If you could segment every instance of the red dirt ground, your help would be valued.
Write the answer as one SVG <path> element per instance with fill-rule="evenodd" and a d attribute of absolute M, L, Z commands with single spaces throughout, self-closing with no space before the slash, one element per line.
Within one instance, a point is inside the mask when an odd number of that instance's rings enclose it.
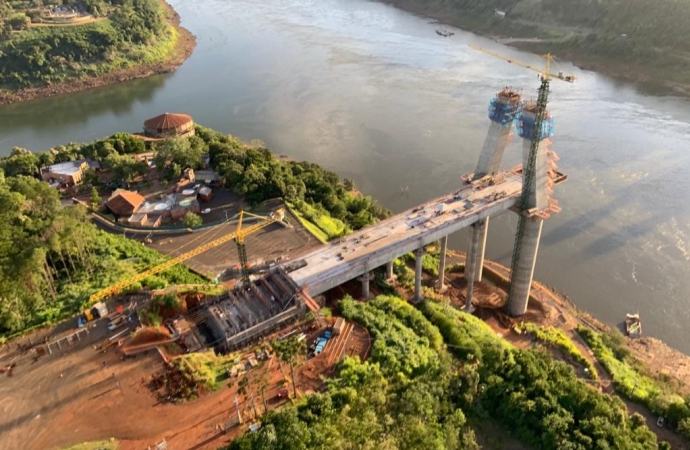
<path fill-rule="evenodd" d="M 246 424 L 224 433 L 217 428 L 237 414 L 233 401 L 237 394 L 238 378 L 229 379 L 233 386 L 180 405 L 159 402 L 147 386 L 152 374 L 163 369 L 162 357 L 154 350 L 123 361 L 117 352 L 111 351 L 104 354 L 93 350 L 92 345 L 100 343 L 106 334 L 107 322 L 102 322 L 86 338 L 62 352 L 44 356 L 35 363 L 30 353 L 17 357 L 14 351 L 0 355 L 0 366 L 13 360 L 17 363 L 12 376 L 0 374 L 0 450 L 35 449 L 57 449 L 77 443 L 113 437 L 121 441 L 121 449 L 139 450 L 151 446 L 165 438 L 170 449 L 215 449 L 245 430 L 253 415 L 249 394 L 238 396 L 240 409 Z M 296 369 L 298 392 L 318 391 L 323 386 L 320 375 L 329 369 L 330 348 Z M 283 365 L 284 376 L 275 357 L 263 365 L 247 373 L 252 382 L 266 373 L 268 388 L 265 394 L 269 408 L 275 408 L 286 401 L 277 399 L 278 390 L 283 387 L 289 368 Z M 354 326 L 342 354 L 360 353 L 363 357 L 370 345 L 366 330 Z M 254 391 L 254 401 L 257 412 L 261 414 L 263 409 L 260 392 Z"/>

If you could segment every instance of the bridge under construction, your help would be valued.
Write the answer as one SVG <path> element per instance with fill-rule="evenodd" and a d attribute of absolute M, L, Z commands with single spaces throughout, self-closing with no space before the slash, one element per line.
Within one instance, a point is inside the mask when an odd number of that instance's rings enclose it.
<path fill-rule="evenodd" d="M 384 267 L 388 279 L 393 277 L 393 260 L 411 252 L 415 255 L 415 287 L 412 302 L 422 300 L 422 270 L 425 245 L 441 241 L 437 285 L 439 291 L 445 290 L 445 270 L 448 236 L 465 228 L 470 230 L 464 274 L 467 284 L 466 309 L 471 310 L 475 282 L 481 281 L 489 220 L 492 216 L 511 209 L 519 216 L 512 255 L 510 284 L 506 311 L 513 316 L 520 316 L 526 313 L 544 220 L 561 210 L 553 196 L 554 186 L 567 178 L 557 170 L 558 157 L 550 148 L 550 138 L 553 134 L 554 120 L 547 106 L 550 79 L 557 79 L 572 83 L 575 76 L 549 73 L 550 55 L 546 55 L 546 69 L 539 70 L 541 83 L 536 100 L 524 101 L 520 91 L 505 87 L 490 100 L 488 110 L 489 126 L 475 171 L 461 176 L 458 188 L 450 193 L 417 206 L 301 256 L 291 262 L 269 267 L 269 273 L 260 279 L 250 279 L 243 237 L 276 222 L 286 227 L 281 210 L 274 212 L 268 218 L 252 215 L 259 223 L 242 228 L 243 211 L 239 216 L 237 231 L 222 237 L 92 295 L 91 301 L 98 301 L 133 283 L 231 240 L 237 242 L 243 280 L 229 293 L 207 306 L 207 321 L 215 340 L 228 350 L 244 345 L 275 329 L 303 316 L 307 309 L 318 310 L 319 306 L 312 298 L 356 277 L 361 283 L 361 297 L 367 300 L 374 269 Z M 513 137 L 514 128 L 522 140 L 522 164 L 509 170 L 501 169 L 503 156 Z M 480 50 L 533 70 L 530 66 L 476 46 Z"/>
<path fill-rule="evenodd" d="M 553 119 L 546 107 L 547 79 L 542 78 L 539 98 L 534 102 L 523 101 L 521 92 L 507 87 L 491 98 L 488 115 L 491 122 L 474 172 L 462 176 L 457 190 L 429 201 L 330 243 L 277 267 L 293 293 L 282 308 L 287 308 L 289 302 L 295 302 L 294 311 L 318 310 L 318 305 L 312 298 L 354 278 L 361 282 L 361 297 L 366 300 L 370 295 L 369 285 L 375 269 L 384 268 L 388 279 L 393 277 L 393 260 L 411 252 L 415 254 L 415 287 L 412 302 L 422 300 L 422 262 L 426 245 L 440 241 L 440 256 L 436 288 L 442 292 L 445 288 L 445 267 L 448 236 L 465 228 L 470 229 L 464 277 L 467 282 L 466 309 L 471 310 L 475 282 L 481 281 L 487 234 L 490 217 L 508 210 L 515 212 L 519 217 L 512 260 L 510 289 L 507 306 L 509 315 L 518 316 L 526 313 L 544 219 L 561 210 L 553 196 L 553 187 L 567 178 L 556 167 L 557 156 L 550 148 L 549 138 L 553 133 Z M 504 153 L 513 136 L 513 125 L 523 141 L 523 164 L 507 170 L 500 168 Z M 251 294 L 266 280 L 260 279 L 240 286 L 251 303 Z M 274 328 L 255 323 L 251 329 L 267 331 Z M 242 326 L 242 341 L 253 339 Z M 222 318 L 231 321 L 227 309 Z M 272 318 L 266 318 L 267 323 L 279 323 Z M 227 343 L 233 342 L 234 337 L 228 334 Z"/>

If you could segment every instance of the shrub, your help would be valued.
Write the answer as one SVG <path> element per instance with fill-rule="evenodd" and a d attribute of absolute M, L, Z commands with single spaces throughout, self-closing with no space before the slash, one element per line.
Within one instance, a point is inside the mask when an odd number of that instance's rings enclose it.
<path fill-rule="evenodd" d="M 565 355 L 570 358 L 575 362 L 587 368 L 590 378 L 594 379 L 598 379 L 598 374 L 596 369 L 590 360 L 584 356 L 576 346 L 561 329 L 556 328 L 552 326 L 544 327 L 540 327 L 532 323 L 522 323 L 516 327 L 521 331 L 529 333 L 534 336 L 540 341 L 546 344 L 554 347 L 558 349 Z"/>

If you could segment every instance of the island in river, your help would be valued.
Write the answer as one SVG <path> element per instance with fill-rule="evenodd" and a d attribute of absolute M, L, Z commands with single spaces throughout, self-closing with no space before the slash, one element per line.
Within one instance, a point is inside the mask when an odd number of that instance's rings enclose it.
<path fill-rule="evenodd" d="M 164 0 L 128 0 L 121 2 L 102 0 L 83 2 L 73 0 L 63 2 L 61 7 L 27 8 L 20 2 L 8 2 L 0 5 L 0 105 L 75 92 L 86 89 L 172 71 L 181 65 L 191 54 L 196 44 L 195 36 L 180 26 L 180 17 Z"/>

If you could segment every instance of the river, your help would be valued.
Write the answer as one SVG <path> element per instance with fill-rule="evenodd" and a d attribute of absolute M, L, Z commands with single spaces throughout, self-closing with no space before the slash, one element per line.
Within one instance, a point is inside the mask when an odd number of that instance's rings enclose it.
<path fill-rule="evenodd" d="M 120 131 L 141 130 L 143 120 L 165 111 L 189 113 L 198 122 L 246 140 L 259 139 L 280 154 L 313 161 L 355 180 L 358 187 L 396 212 L 460 186 L 459 175 L 473 170 L 489 123 L 486 114 L 489 98 L 507 84 L 536 96 L 537 74 L 468 48 L 471 42 L 538 65 L 540 59 L 458 29 L 452 38 L 439 38 L 429 21 L 378 3 L 361 0 L 170 0 L 183 19 L 182 23 L 199 38 L 195 53 L 177 72 L 70 95 L 0 108 L 0 154 L 7 154 L 14 145 L 39 150 L 70 141 L 85 142 Z M 550 106 L 557 120 L 553 148 L 561 158 L 559 166 L 570 178 L 556 190 L 563 212 L 546 221 L 535 278 L 568 294 L 576 304 L 607 323 L 620 324 L 626 312 L 640 311 L 646 333 L 690 354 L 689 303 L 685 296 L 690 289 L 690 201 L 690 155 L 687 151 L 690 128 L 690 100 L 646 95 L 630 85 L 561 63 L 562 68 L 579 76 L 575 85 L 553 81 Z M 490 258 L 509 265 L 516 217 L 506 213 L 491 222 L 487 252 Z M 521 149 L 517 135 L 507 155 L 507 164 L 518 163 Z M 466 234 L 451 237 L 452 247 L 465 249 Z"/>

